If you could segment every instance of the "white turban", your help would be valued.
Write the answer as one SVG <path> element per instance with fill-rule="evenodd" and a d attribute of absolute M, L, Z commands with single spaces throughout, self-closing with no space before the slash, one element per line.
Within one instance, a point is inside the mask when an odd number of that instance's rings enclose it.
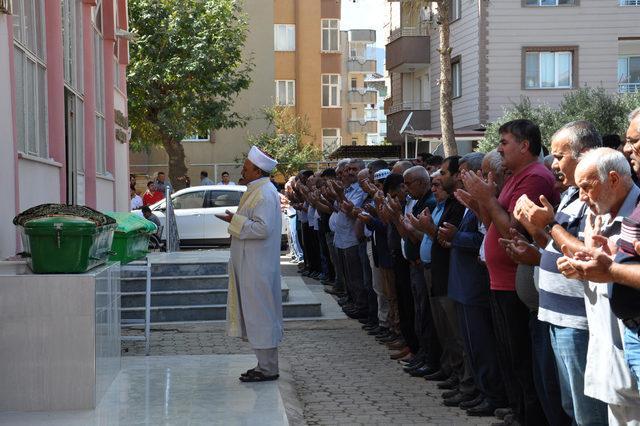
<path fill-rule="evenodd" d="M 248 154 L 248 158 L 255 166 L 268 173 L 270 173 L 277 166 L 278 162 L 266 154 L 254 145 L 251 149 Z"/>

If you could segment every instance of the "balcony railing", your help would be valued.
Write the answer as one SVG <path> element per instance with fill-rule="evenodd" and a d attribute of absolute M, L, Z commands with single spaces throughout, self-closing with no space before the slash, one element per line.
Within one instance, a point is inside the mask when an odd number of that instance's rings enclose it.
<path fill-rule="evenodd" d="M 620 83 L 619 86 L 618 92 L 621 93 L 636 93 L 640 92 L 640 83 Z"/>
<path fill-rule="evenodd" d="M 353 120 L 348 121 L 348 129 L 350 133 L 377 133 L 378 126 L 378 122 L 373 120 L 369 121 Z"/>
<path fill-rule="evenodd" d="M 405 110 L 414 110 L 412 111 L 421 110 L 430 110 L 430 102 L 426 101 L 419 102 L 409 101 L 404 101 L 400 103 L 392 104 L 387 110 L 387 115 L 393 114 Z"/>
<path fill-rule="evenodd" d="M 619 2 L 620 6 L 640 6 L 640 0 L 620 0 Z"/>
<path fill-rule="evenodd" d="M 377 103 L 377 91 L 375 90 L 363 88 L 358 88 L 356 89 L 351 89 L 348 93 L 348 98 L 349 102 L 354 104 L 358 103 L 367 104 L 373 104 Z"/>
<path fill-rule="evenodd" d="M 372 73 L 376 72 L 376 60 L 367 58 L 359 57 L 350 57 L 347 63 L 347 68 L 348 72 L 368 73 Z"/>
<path fill-rule="evenodd" d="M 388 44 L 396 40 L 401 37 L 408 37 L 425 36 L 429 35 L 426 27 L 400 27 L 391 31 L 391 32 L 388 38 Z"/>

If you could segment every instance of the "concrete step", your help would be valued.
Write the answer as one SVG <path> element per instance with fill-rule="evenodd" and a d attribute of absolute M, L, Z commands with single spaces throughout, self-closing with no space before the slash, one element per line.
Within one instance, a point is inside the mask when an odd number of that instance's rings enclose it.
<path fill-rule="evenodd" d="M 166 322 L 206 321 L 217 320 L 226 320 L 226 305 L 222 304 L 207 304 L 205 305 L 177 306 L 160 306 L 152 307 L 151 312 L 151 323 Z M 294 318 L 317 317 L 321 316 L 321 305 L 319 302 L 303 303 L 298 303 L 288 302 L 283 304 L 283 318 Z M 121 308 L 121 317 L 123 320 L 138 319 L 144 319 L 144 308 L 132 307 L 127 308 Z"/>
<path fill-rule="evenodd" d="M 177 291 L 227 289 L 228 285 L 228 275 L 224 274 L 213 274 L 209 275 L 165 276 L 152 276 L 151 283 L 151 288 L 152 292 L 161 291 Z M 121 289 L 122 293 L 139 292 L 144 292 L 146 289 L 146 278 L 138 277 L 123 277 L 121 280 Z"/>
<path fill-rule="evenodd" d="M 154 307 L 167 306 L 190 306 L 213 305 L 224 305 L 227 301 L 228 289 L 206 289 L 202 290 L 152 291 L 151 298 L 151 305 Z M 122 293 L 121 300 L 121 306 L 124 308 L 142 308 L 145 304 L 145 291 L 139 292 Z M 282 292 L 282 302 L 287 302 L 289 299 L 289 289 L 283 285 Z"/>
<path fill-rule="evenodd" d="M 174 277 L 199 276 L 208 275 L 222 275 L 227 274 L 227 262 L 180 262 L 172 263 L 165 262 L 161 263 L 151 263 L 151 275 L 154 277 L 158 276 L 167 277 L 167 276 Z M 121 274 L 122 278 L 133 277 L 145 277 L 145 271 L 128 271 L 124 270 Z M 129 263 L 132 265 L 144 265 L 144 262 L 137 261 Z"/>

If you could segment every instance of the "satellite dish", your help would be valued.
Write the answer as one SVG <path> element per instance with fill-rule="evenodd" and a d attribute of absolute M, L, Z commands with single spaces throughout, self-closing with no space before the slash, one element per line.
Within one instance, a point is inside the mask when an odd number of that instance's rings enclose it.
<path fill-rule="evenodd" d="M 399 132 L 401 135 L 406 130 L 407 126 L 408 126 L 413 114 L 413 112 L 410 112 L 400 129 Z"/>

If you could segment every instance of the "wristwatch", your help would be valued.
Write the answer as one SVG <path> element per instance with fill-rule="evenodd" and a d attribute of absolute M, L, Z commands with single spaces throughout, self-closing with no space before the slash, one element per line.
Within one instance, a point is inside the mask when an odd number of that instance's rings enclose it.
<path fill-rule="evenodd" d="M 554 226 L 558 224 L 558 222 L 554 220 L 555 221 L 553 221 L 544 227 L 545 232 L 549 234 L 551 234 L 551 232 Z"/>

